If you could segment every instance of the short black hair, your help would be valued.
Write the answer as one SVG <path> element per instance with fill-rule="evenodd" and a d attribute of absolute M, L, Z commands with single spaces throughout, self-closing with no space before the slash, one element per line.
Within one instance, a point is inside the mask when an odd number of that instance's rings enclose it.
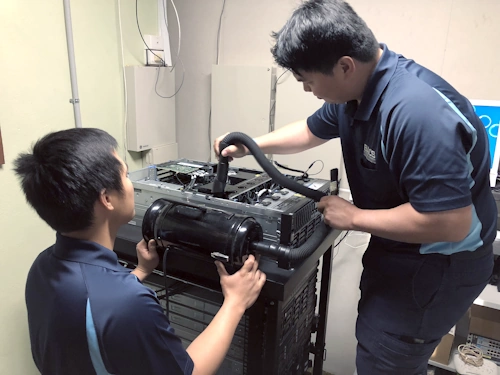
<path fill-rule="evenodd" d="M 115 156 L 113 152 L 117 147 L 117 142 L 113 137 L 103 130 L 90 128 L 74 128 L 66 130 L 50 133 L 37 141 L 32 148 L 32 152 L 20 154 L 14 162 L 14 170 L 21 182 L 22 188 L 28 202 L 43 220 L 56 231 L 64 233 L 88 229 L 92 225 L 94 217 L 94 205 L 103 189 L 115 190 L 123 193 L 122 179 L 123 165 Z"/>
<path fill-rule="evenodd" d="M 297 73 L 301 70 L 307 72 L 318 72 L 330 75 L 334 66 L 342 56 L 348 56 L 363 62 L 368 62 L 374 59 L 380 46 L 373 33 L 347 2 L 340 0 L 308 0 L 303 3 L 293 14 L 280 31 L 272 34 L 276 42 L 271 51 L 276 62 L 282 67 Z"/>

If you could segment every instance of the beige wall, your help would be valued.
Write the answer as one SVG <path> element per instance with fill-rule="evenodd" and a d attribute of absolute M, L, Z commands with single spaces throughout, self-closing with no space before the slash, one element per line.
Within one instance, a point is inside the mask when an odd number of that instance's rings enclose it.
<path fill-rule="evenodd" d="M 11 169 L 13 160 L 18 153 L 28 149 L 32 142 L 50 131 L 74 126 L 72 109 L 68 101 L 71 95 L 67 60 L 62 1 L 1 0 L 0 8 L 0 122 L 5 150 L 6 164 L 0 170 L 0 231 L 3 241 L 2 271 L 0 277 L 0 374 L 37 374 L 30 356 L 24 301 L 24 286 L 27 270 L 38 253 L 53 242 L 54 234 L 26 204 Z M 369 24 L 379 39 L 394 49 L 440 73 L 465 94 L 474 99 L 499 99 L 500 71 L 496 67 L 500 57 L 500 49 L 495 48 L 500 31 L 500 24 L 492 18 L 500 12 L 500 3 L 496 0 L 384 0 L 375 2 L 370 0 L 353 0 L 352 5 Z M 123 91 L 117 17 L 117 2 L 109 0 L 72 0 L 75 46 L 83 124 L 107 129 L 123 145 Z M 177 121 L 180 156 L 204 160 L 209 156 L 208 125 L 211 65 L 216 61 L 216 35 L 222 0 L 178 0 L 177 5 L 181 16 L 183 41 L 182 54 L 186 71 L 185 84 L 176 99 Z M 222 29 L 220 64 L 268 65 L 272 63 L 270 31 L 279 29 L 299 0 L 227 0 Z M 360 252 L 346 246 L 341 246 L 334 264 L 328 334 L 326 369 L 341 375 L 352 373 L 355 342 L 353 336 Z M 142 62 L 142 46 L 135 27 L 135 1 L 122 0 L 122 11 L 126 65 Z M 141 23 L 144 33 L 156 31 L 156 0 L 140 1 Z M 127 160 L 133 169 L 142 166 L 141 156 L 127 154 Z M 302 104 L 302 100 L 289 106 L 290 113 Z M 169 23 L 176 25 L 171 11 Z M 351 247 L 359 246 L 352 240 Z"/>
<path fill-rule="evenodd" d="M 500 11 L 500 3 L 496 0 L 384 0 L 380 1 L 362 0 L 352 0 L 351 4 L 370 26 L 380 42 L 384 42 L 393 50 L 419 62 L 447 79 L 465 95 L 474 99 L 500 99 L 497 87 L 500 77 L 500 70 L 495 69 L 500 58 L 500 49 L 494 47 L 500 33 L 500 24 L 492 17 Z M 177 96 L 176 110 L 177 114 L 179 152 L 180 156 L 203 160 L 209 157 L 209 143 L 207 139 L 210 96 L 210 78 L 211 66 L 216 60 L 216 37 L 222 0 L 184 0 L 177 3 L 182 25 L 182 44 L 181 53 L 186 69 L 185 85 Z M 221 38 L 220 64 L 233 65 L 268 65 L 274 63 L 269 51 L 272 45 L 270 32 L 282 26 L 299 0 L 261 0 L 247 1 L 227 0 L 222 23 Z M 277 111 L 301 112 L 302 99 L 310 103 L 309 93 L 300 99 Z M 177 44 L 176 30 L 172 30 L 172 43 L 174 49 Z M 171 11 L 168 22 L 176 24 Z M 278 102 L 280 98 L 280 86 L 278 86 Z"/>
<path fill-rule="evenodd" d="M 500 81 L 500 50 L 497 46 L 500 35 L 500 24 L 494 17 L 500 13 L 500 2 L 496 0 L 352 0 L 351 4 L 372 29 L 380 42 L 384 42 L 393 50 L 426 66 L 450 81 L 456 88 L 471 99 L 500 100 L 498 85 Z M 182 25 L 182 45 L 181 54 L 186 66 L 186 75 L 184 87 L 177 96 L 176 108 L 179 149 L 179 156 L 202 160 L 207 159 L 211 151 L 207 136 L 210 105 L 210 78 L 211 66 L 216 62 L 216 37 L 222 0 L 182 0 L 177 3 Z M 227 0 L 223 18 L 221 38 L 220 64 L 233 65 L 268 65 L 273 63 L 269 50 L 272 44 L 269 32 L 280 29 L 299 0 Z M 351 375 L 354 369 L 355 347 L 354 328 L 357 300 L 359 296 L 358 283 L 361 270 L 361 258 L 367 239 L 363 234 L 353 232 L 339 248 L 333 266 L 325 369 L 338 375 Z M 321 104 L 314 101 L 310 94 L 299 94 L 300 86 L 293 88 L 293 77 L 278 85 L 277 98 L 277 127 L 285 122 L 304 118 L 310 109 Z M 316 154 L 312 151 L 302 162 L 316 156 L 324 159 L 326 164 L 338 154 L 338 143 L 328 144 L 331 148 Z M 301 162 L 300 157 L 288 161 L 295 163 Z M 177 42 L 172 38 L 174 47 Z"/>
<path fill-rule="evenodd" d="M 74 127 L 72 107 L 69 103 L 71 95 L 63 9 L 63 2 L 59 0 L 1 0 L 0 6 L 0 124 L 5 152 L 6 164 L 0 168 L 0 233 L 3 242 L 0 278 L 0 374 L 36 374 L 30 351 L 24 297 L 24 284 L 29 267 L 39 252 L 53 243 L 55 234 L 27 205 L 12 170 L 12 162 L 19 152 L 27 150 L 34 141 L 49 132 Z M 98 127 L 108 131 L 123 145 L 124 104 L 118 24 L 117 2 L 109 0 L 73 0 L 72 8 L 76 61 L 78 73 L 83 127 Z M 142 47 L 135 24 L 135 2 L 131 0 L 122 0 L 122 11 L 125 45 L 125 60 L 128 65 L 142 62 Z M 140 1 L 141 23 L 145 32 L 154 33 L 157 27 L 156 1 Z M 142 166 L 140 158 L 134 162 L 132 156 L 128 155 L 128 162 L 133 166 Z M 119 154 L 124 155 L 122 148 Z"/>

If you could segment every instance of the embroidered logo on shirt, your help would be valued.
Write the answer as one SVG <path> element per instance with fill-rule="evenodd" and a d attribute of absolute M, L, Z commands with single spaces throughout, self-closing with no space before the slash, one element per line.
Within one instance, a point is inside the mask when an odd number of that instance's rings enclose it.
<path fill-rule="evenodd" d="M 376 164 L 376 160 L 375 151 L 371 149 L 368 145 L 364 144 L 364 156 L 368 162 L 369 161 L 371 163 Z"/>

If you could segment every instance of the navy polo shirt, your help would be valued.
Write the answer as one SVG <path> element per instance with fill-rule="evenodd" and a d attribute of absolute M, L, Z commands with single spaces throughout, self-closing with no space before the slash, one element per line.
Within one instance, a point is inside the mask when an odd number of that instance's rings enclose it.
<path fill-rule="evenodd" d="M 99 374 L 133 375 L 144 374 L 192 374 L 194 364 L 171 328 L 154 292 L 140 283 L 136 277 L 118 263 L 117 256 L 114 252 L 93 242 L 73 239 L 58 234 L 55 245 L 42 252 L 36 259 L 29 272 L 26 288 L 26 300 L 32 353 L 36 365 L 42 374 L 50 375 Z"/>
<path fill-rule="evenodd" d="M 326 103 L 306 121 L 313 135 L 323 139 L 340 137 L 348 180 L 355 205 L 364 209 L 389 209 L 408 202 L 419 212 L 432 212 L 456 209 L 472 205 L 473 219 L 469 234 L 463 241 L 456 243 L 408 244 L 372 236 L 371 246 L 380 246 L 392 248 L 417 249 L 422 253 L 435 253 L 450 254 L 462 251 L 472 251 L 492 243 L 496 236 L 496 207 L 489 185 L 490 160 L 487 135 L 484 126 L 469 101 L 438 75 L 410 60 L 389 50 L 385 45 L 381 45 L 383 54 L 369 80 L 360 104 L 354 101 L 339 105 Z"/>

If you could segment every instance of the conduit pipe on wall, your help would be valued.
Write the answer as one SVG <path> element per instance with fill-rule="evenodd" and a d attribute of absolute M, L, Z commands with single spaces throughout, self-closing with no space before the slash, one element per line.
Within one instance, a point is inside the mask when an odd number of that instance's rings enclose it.
<path fill-rule="evenodd" d="M 71 88 L 72 92 L 72 97 L 69 101 L 73 106 L 75 122 L 75 127 L 82 128 L 80 107 L 80 102 L 78 94 L 78 86 L 77 79 L 73 37 L 72 25 L 70 4 L 70 0 L 63 0 L 67 45 L 69 63 L 70 73 Z"/>

